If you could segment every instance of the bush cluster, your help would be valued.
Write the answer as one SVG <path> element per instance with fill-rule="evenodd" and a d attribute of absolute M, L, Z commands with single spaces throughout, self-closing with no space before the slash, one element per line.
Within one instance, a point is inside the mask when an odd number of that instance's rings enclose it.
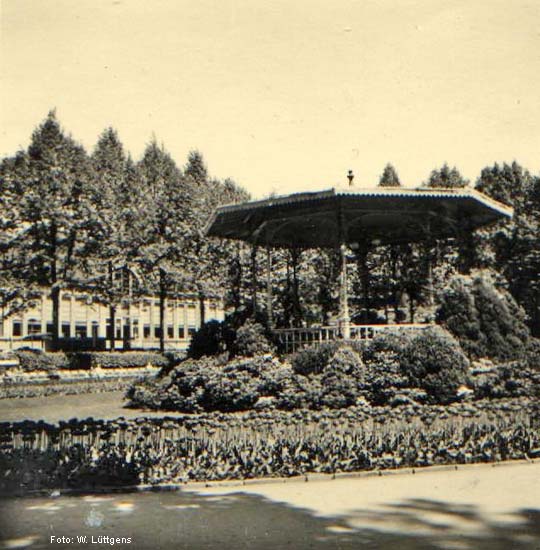
<path fill-rule="evenodd" d="M 425 390 L 431 402 L 446 403 L 455 399 L 458 388 L 466 383 L 468 379 L 469 362 L 455 339 L 441 330 L 430 330 L 424 332 L 411 340 L 400 355 L 400 367 L 402 372 L 409 380 L 409 386 L 421 388 Z"/>
<path fill-rule="evenodd" d="M 360 355 L 350 347 L 337 348 L 326 364 L 317 374 L 305 375 L 295 372 L 290 364 L 282 362 L 268 354 L 234 359 L 227 363 L 221 358 L 205 358 L 185 361 L 167 373 L 163 372 L 156 379 L 144 381 L 134 385 L 127 395 L 134 405 L 155 409 L 176 410 L 186 412 L 219 411 L 226 412 L 268 407 L 282 409 L 310 408 L 314 409 L 347 407 L 353 405 L 361 395 L 365 385 L 365 370 Z"/>
<path fill-rule="evenodd" d="M 70 368 L 70 361 L 68 357 L 65 353 L 61 352 L 50 353 L 35 349 L 20 349 L 12 352 L 13 356 L 18 357 L 20 369 L 25 372 L 45 371 L 51 373 L 61 369 L 66 369 Z"/>
<path fill-rule="evenodd" d="M 540 371 L 529 367 L 525 360 L 510 362 L 492 367 L 491 370 L 477 374 L 472 379 L 472 385 L 477 399 L 483 399 L 487 398 L 494 399 L 510 398 L 523 396 L 540 397 Z"/>
<path fill-rule="evenodd" d="M 42 371 L 53 373 L 59 370 L 87 370 L 98 367 L 106 369 L 123 368 L 141 368 L 149 365 L 160 368 L 165 368 L 172 364 L 177 364 L 183 356 L 175 354 L 162 354 L 155 352 L 81 352 L 75 353 L 53 352 L 45 352 L 40 349 L 19 349 L 9 353 L 18 358 L 21 371 L 28 373 Z"/>
<path fill-rule="evenodd" d="M 452 279 L 439 298 L 440 305 L 437 311 L 437 320 L 454 335 L 467 355 L 471 358 L 487 357 L 501 361 L 508 361 L 522 358 L 526 355 L 529 339 L 529 332 L 525 322 L 525 315 L 509 292 L 496 286 L 487 274 L 477 274 L 472 276 L 458 275 Z"/>
<path fill-rule="evenodd" d="M 105 369 L 114 368 L 140 368 L 149 365 L 162 368 L 169 366 L 169 358 L 163 354 L 155 352 L 84 352 L 69 354 L 70 360 L 70 368 L 80 370 L 100 367 Z"/>
<path fill-rule="evenodd" d="M 291 363 L 283 362 L 269 355 L 260 355 L 267 347 L 247 347 L 250 353 L 260 352 L 258 356 L 238 358 L 228 362 L 224 356 L 185 361 L 169 371 L 164 369 L 157 378 L 136 384 L 128 394 L 134 405 L 152 408 L 187 412 L 248 410 L 254 407 L 268 407 L 291 410 L 301 408 L 315 409 L 348 407 L 363 399 L 377 405 L 428 401 L 434 403 L 446 403 L 456 399 L 458 387 L 466 383 L 469 363 L 456 342 L 447 332 L 431 330 L 412 338 L 401 335 L 382 336 L 375 339 L 366 346 L 356 346 L 335 342 L 300 351 L 291 357 Z"/>
<path fill-rule="evenodd" d="M 363 354 L 368 380 L 367 388 L 369 401 L 377 405 L 383 405 L 395 401 L 401 395 L 410 382 L 401 368 L 400 358 L 405 348 L 411 339 L 408 335 L 401 333 L 387 334 L 378 335 L 368 343 Z"/>
<path fill-rule="evenodd" d="M 130 388 L 127 395 L 134 405 L 155 409 L 174 410 L 186 412 L 221 411 L 229 412 L 249 409 L 253 407 L 261 397 L 275 397 L 283 388 L 292 371 L 270 357 L 259 356 L 255 358 L 243 358 L 224 363 L 220 358 L 206 357 L 196 360 L 186 360 L 168 372 L 162 371 L 157 378 L 143 381 Z"/>
<path fill-rule="evenodd" d="M 271 335 L 268 330 L 263 324 L 250 319 L 244 320 L 242 325 L 237 325 L 238 320 L 229 317 L 221 322 L 212 320 L 202 325 L 192 337 L 188 351 L 188 357 L 195 359 L 207 356 L 209 357 L 227 353 L 231 358 L 236 356 L 251 357 L 267 353 L 273 353 L 275 349 L 271 341 Z"/>

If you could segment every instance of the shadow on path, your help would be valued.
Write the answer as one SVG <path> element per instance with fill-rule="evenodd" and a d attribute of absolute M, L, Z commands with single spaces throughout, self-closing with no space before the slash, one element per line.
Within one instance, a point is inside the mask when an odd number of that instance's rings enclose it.
<path fill-rule="evenodd" d="M 487 520 L 472 506 L 458 506 L 437 501 L 413 499 L 387 505 L 378 510 L 361 510 L 342 516 L 323 518 L 305 510 L 274 502 L 263 497 L 238 492 L 224 496 L 204 496 L 177 491 L 71 496 L 5 499 L 0 504 L 1 537 L 0 548 L 51 548 L 50 536 L 87 537 L 87 543 L 77 543 L 75 538 L 69 548 L 88 548 L 91 536 L 132 537 L 132 544 L 115 544 L 113 548 L 146 549 L 276 549 L 355 549 L 360 548 L 407 549 L 450 548 L 503 550 L 540 549 L 540 509 L 520 510 L 501 521 L 493 518 Z M 110 546 L 104 544 L 93 548 Z"/>

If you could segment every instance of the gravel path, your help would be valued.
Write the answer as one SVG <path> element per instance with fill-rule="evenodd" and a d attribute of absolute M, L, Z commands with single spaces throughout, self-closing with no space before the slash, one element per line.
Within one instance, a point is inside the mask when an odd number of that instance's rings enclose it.
<path fill-rule="evenodd" d="M 132 550 L 199 549 L 217 550 L 236 549 L 331 549 L 350 550 L 359 548 L 408 550 L 445 548 L 479 550 L 532 550 L 540 548 L 540 464 L 506 464 L 494 467 L 489 465 L 469 466 L 443 470 L 427 469 L 415 474 L 400 473 L 375 477 L 344 478 L 325 481 L 273 483 L 253 483 L 245 486 L 197 488 L 191 485 L 179 491 L 141 492 L 100 495 L 14 498 L 0 502 L 0 548 L 25 548 L 46 549 L 60 546 L 74 548 L 103 548 L 111 546 L 105 537 L 129 538 L 131 542 L 116 542 L 113 547 Z M 51 537 L 68 537 L 68 544 L 51 543 Z M 77 537 L 86 537 L 86 542 L 77 541 Z"/>

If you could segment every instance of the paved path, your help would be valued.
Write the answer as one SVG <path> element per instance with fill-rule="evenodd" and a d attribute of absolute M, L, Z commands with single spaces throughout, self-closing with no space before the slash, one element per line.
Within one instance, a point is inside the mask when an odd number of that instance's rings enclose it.
<path fill-rule="evenodd" d="M 103 537 L 131 538 L 131 543 L 115 543 L 114 548 L 137 550 L 150 549 L 272 549 L 384 549 L 415 550 L 419 549 L 532 550 L 540 548 L 540 464 L 507 464 L 494 467 L 489 465 L 470 466 L 442 471 L 427 469 L 415 474 L 399 473 L 377 477 L 342 478 L 326 481 L 266 483 L 260 482 L 243 486 L 187 487 L 179 491 L 142 492 L 101 495 L 10 499 L 0 503 L 1 539 L 0 548 L 110 548 Z M 71 538 L 68 545 L 51 544 L 50 536 Z M 86 543 L 77 542 L 76 536 L 87 537 Z M 103 544 L 91 544 L 92 537 Z"/>

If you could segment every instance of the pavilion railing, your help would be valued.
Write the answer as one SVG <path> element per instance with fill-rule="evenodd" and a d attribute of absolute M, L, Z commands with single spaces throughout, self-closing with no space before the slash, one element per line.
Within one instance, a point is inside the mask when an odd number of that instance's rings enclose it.
<path fill-rule="evenodd" d="M 339 326 L 323 326 L 321 327 L 274 329 L 273 333 L 282 350 L 286 353 L 294 352 L 303 347 L 320 345 L 326 342 L 336 340 L 341 337 Z M 421 331 L 433 326 L 431 323 L 403 323 L 405 324 L 369 325 L 350 325 L 351 340 L 372 340 L 377 334 L 390 333 L 397 333 L 402 331 L 413 332 Z"/>

